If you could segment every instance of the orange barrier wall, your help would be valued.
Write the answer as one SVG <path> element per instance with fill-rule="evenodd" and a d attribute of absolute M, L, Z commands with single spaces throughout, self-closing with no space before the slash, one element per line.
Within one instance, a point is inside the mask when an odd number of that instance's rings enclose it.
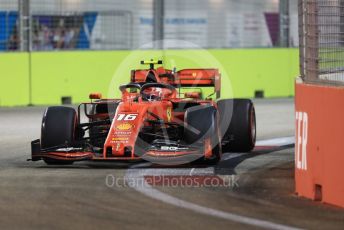
<path fill-rule="evenodd" d="M 295 156 L 295 170 L 296 192 L 301 196 L 339 206 L 344 207 L 344 88 L 319 86 L 297 83 L 296 86 L 296 95 L 295 99 L 296 109 L 296 133 Z"/>

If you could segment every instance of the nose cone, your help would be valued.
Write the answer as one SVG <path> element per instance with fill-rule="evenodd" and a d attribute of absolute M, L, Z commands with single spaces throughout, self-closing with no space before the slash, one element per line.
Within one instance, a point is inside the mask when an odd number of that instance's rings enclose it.
<path fill-rule="evenodd" d="M 122 102 L 118 107 L 115 115 L 107 138 L 104 147 L 104 157 L 133 157 L 133 150 L 141 127 L 144 122 L 145 108 L 137 107 L 136 103 L 128 103 Z"/>

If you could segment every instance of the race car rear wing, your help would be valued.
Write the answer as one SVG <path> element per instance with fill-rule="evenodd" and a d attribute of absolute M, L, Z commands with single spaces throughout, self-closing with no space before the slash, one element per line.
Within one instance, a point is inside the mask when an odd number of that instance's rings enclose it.
<path fill-rule="evenodd" d="M 216 94 L 216 98 L 220 98 L 221 84 L 221 76 L 218 70 L 219 69 L 185 69 L 177 72 L 176 76 L 177 76 L 174 81 L 173 84 L 181 87 L 214 87 L 214 94 Z"/>
<path fill-rule="evenodd" d="M 221 76 L 218 69 L 186 69 L 175 72 L 171 70 L 166 70 L 161 67 L 155 70 L 154 69 L 142 70 L 133 70 L 131 74 L 131 82 L 135 83 L 150 82 L 154 82 L 170 84 L 176 87 L 182 88 L 187 87 L 214 87 L 214 93 L 216 96 L 216 98 L 220 98 L 221 84 Z"/>

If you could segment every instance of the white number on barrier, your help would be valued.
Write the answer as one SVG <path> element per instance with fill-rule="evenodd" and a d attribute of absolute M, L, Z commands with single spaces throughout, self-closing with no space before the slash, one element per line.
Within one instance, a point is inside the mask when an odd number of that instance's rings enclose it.
<path fill-rule="evenodd" d="M 125 121 L 132 121 L 136 119 L 137 118 L 137 114 L 118 114 L 117 120 L 120 121 L 124 120 Z"/>
<path fill-rule="evenodd" d="M 296 112 L 296 139 L 295 160 L 295 165 L 297 169 L 303 170 L 307 170 L 307 152 L 308 132 L 308 114 L 303 112 Z"/>

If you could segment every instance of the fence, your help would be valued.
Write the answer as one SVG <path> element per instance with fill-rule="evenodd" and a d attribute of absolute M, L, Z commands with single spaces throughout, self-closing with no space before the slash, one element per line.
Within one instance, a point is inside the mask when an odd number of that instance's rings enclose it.
<path fill-rule="evenodd" d="M 81 1 L 71 0 L 0 0 L 0 25 L 2 29 L 0 33 L 0 51 L 27 50 L 73 50 L 80 49 L 103 50 L 149 48 L 155 48 L 151 43 L 158 39 L 168 39 L 176 42 L 169 43 L 169 48 L 190 48 L 188 43 L 182 45 L 178 40 L 185 40 L 203 48 L 232 48 L 290 46 L 298 46 L 297 19 L 297 0 L 261 0 L 257 1 L 247 0 L 187 0 L 133 0 L 129 1 L 113 0 L 85 0 Z M 160 34 L 155 32 L 158 24 L 162 27 L 158 27 Z M 157 4 L 161 5 L 160 11 L 156 9 Z"/>
<path fill-rule="evenodd" d="M 314 83 L 340 85 L 344 83 L 344 0 L 300 0 L 299 3 L 300 13 L 299 17 L 300 27 L 300 53 L 301 75 L 305 82 Z"/>
<path fill-rule="evenodd" d="M 18 49 L 19 45 L 19 37 L 17 24 L 18 14 L 18 3 L 17 1 L 5 0 L 7 1 L 3 0 L 0 3 L 0 51 L 13 51 Z"/>

